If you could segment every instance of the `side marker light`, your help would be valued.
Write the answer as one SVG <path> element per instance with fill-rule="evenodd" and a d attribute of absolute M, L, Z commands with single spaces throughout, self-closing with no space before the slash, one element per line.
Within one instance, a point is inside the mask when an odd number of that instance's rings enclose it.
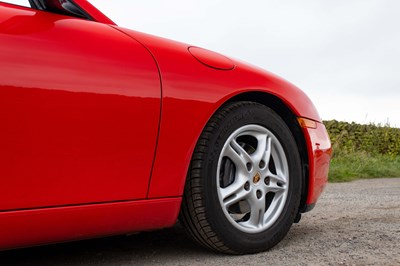
<path fill-rule="evenodd" d="M 302 128 L 309 128 L 316 129 L 317 127 L 317 122 L 306 118 L 300 117 L 297 118 L 297 119 L 299 123 Z"/>

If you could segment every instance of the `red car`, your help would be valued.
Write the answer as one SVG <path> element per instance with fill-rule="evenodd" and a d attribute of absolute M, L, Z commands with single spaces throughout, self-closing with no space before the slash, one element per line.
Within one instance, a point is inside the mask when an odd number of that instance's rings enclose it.
<path fill-rule="evenodd" d="M 220 252 L 238 254 L 259 252 L 271 248 L 284 237 L 293 223 L 300 220 L 301 214 L 312 209 L 327 182 L 331 148 L 329 137 L 314 106 L 306 95 L 293 85 L 270 73 L 205 49 L 117 27 L 112 21 L 85 0 L 29 0 L 31 8 L 0 2 L 0 250 L 170 227 L 179 219 L 191 237 L 203 246 Z"/>

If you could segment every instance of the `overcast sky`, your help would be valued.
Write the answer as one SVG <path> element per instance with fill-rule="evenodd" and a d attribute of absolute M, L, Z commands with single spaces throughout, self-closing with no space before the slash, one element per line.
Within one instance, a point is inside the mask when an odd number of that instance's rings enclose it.
<path fill-rule="evenodd" d="M 317 107 L 323 119 L 333 119 L 366 123 L 372 122 L 383 123 L 389 122 L 400 127 L 400 0 L 285 0 L 195 0 L 149 0 L 143 1 L 121 0 L 90 0 L 119 25 L 125 27 L 201 46 L 262 67 L 283 77 L 298 86 L 309 95 Z"/>
<path fill-rule="evenodd" d="M 295 84 L 307 93 L 316 105 L 323 119 L 334 119 L 347 121 L 384 123 L 388 122 L 392 125 L 400 126 L 400 0 L 245 0 L 147 0 L 143 1 L 125 0 L 89 0 L 119 25 L 125 27 L 201 46 L 262 67 L 281 76 Z"/>

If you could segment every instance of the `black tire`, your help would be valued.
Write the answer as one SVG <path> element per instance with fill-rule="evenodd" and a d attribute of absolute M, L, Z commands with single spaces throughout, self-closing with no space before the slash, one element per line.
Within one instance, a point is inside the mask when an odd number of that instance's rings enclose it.
<path fill-rule="evenodd" d="M 185 187 L 180 216 L 180 220 L 191 238 L 208 249 L 229 254 L 246 254 L 260 252 L 270 249 L 282 240 L 289 230 L 298 212 L 300 201 L 302 185 L 300 159 L 296 143 L 289 129 L 283 120 L 271 109 L 261 104 L 250 102 L 233 102 L 221 107 L 210 120 L 201 134 L 193 154 Z M 287 160 L 288 170 L 288 187 L 285 191 L 286 200 L 281 203 L 281 211 L 277 214 L 272 224 L 259 231 L 246 232 L 247 227 L 243 227 L 241 223 L 245 218 L 237 221 L 229 218 L 230 207 L 224 207 L 219 195 L 222 188 L 222 179 L 216 176 L 226 176 L 221 171 L 217 174 L 221 151 L 230 136 L 238 129 L 248 125 L 257 125 L 266 129 L 274 135 L 280 143 Z M 254 176 L 254 187 L 259 179 Z M 260 212 L 260 219 L 264 220 L 264 214 Z M 254 215 L 250 213 L 247 217 Z"/>

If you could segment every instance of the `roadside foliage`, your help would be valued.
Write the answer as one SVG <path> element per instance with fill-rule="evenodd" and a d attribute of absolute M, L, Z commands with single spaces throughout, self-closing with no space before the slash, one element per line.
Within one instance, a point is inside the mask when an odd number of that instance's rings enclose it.
<path fill-rule="evenodd" d="M 323 121 L 331 138 L 332 145 L 334 150 L 329 177 L 330 181 L 347 181 L 359 178 L 388 177 L 400 177 L 400 128 L 394 128 L 387 124 L 371 124 L 365 125 L 354 123 L 350 123 L 333 120 Z"/>
<path fill-rule="evenodd" d="M 392 128 L 388 125 L 377 125 L 373 124 L 365 125 L 354 123 L 350 123 L 333 120 L 324 121 L 324 122 L 331 139 L 335 155 L 339 155 L 343 153 L 365 152 L 372 155 L 380 154 L 394 156 L 400 155 L 400 128 Z"/>

